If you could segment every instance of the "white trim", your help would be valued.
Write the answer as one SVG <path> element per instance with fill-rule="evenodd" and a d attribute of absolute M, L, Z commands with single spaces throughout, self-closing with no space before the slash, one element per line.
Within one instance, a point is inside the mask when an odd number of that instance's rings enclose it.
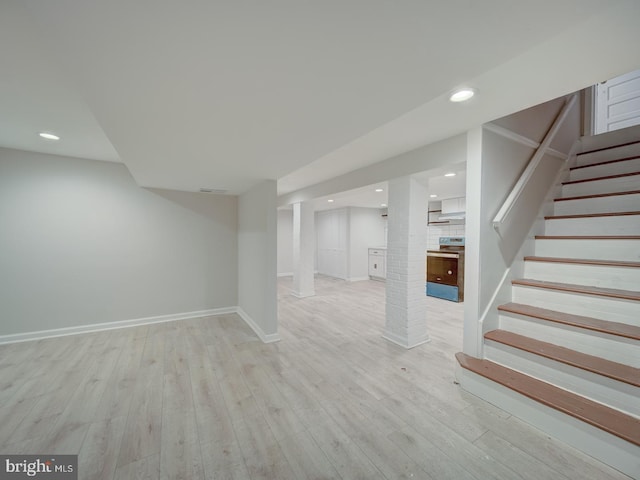
<path fill-rule="evenodd" d="M 0 344 L 15 343 L 64 336 L 81 334 L 123 328 L 181 320 L 233 313 L 237 313 L 237 307 L 224 307 L 220 308 L 165 315 L 135 319 L 69 327 L 6 335 L 0 336 Z"/>
<path fill-rule="evenodd" d="M 566 160 L 569 158 L 570 154 L 566 154 L 555 149 L 548 147 L 545 153 L 550 156 L 552 156 L 561 160 Z"/>
<path fill-rule="evenodd" d="M 527 147 L 535 149 L 539 148 L 541 144 L 536 141 L 505 128 L 495 124 L 489 123 L 483 125 L 482 128 Z M 548 147 L 544 153 L 562 160 L 566 160 L 569 155 L 552 148 Z"/>
<path fill-rule="evenodd" d="M 291 294 L 295 297 L 301 299 L 313 296 L 315 296 L 315 291 L 305 292 L 297 292 L 293 290 L 292 289 Z"/>
<path fill-rule="evenodd" d="M 348 278 L 347 281 L 351 282 L 355 282 L 367 280 L 371 280 L 369 276 L 363 276 L 361 277 L 356 277 Z M 383 278 L 382 280 L 384 280 Z"/>
<path fill-rule="evenodd" d="M 286 272 L 282 273 L 277 273 L 277 277 L 288 277 L 293 276 L 293 272 Z"/>
<path fill-rule="evenodd" d="M 406 338 L 400 336 L 392 332 L 385 330 L 382 336 L 385 339 L 389 341 L 406 349 L 410 349 L 429 342 L 432 341 L 427 333 L 424 338 L 413 344 L 409 345 Z"/>
<path fill-rule="evenodd" d="M 514 206 L 520 197 L 525 187 L 537 168 L 544 155 L 548 153 L 550 145 L 563 124 L 567 116 L 576 102 L 577 98 L 577 94 L 573 94 L 565 103 L 562 109 L 554 121 L 552 125 L 512 190 L 494 218 L 493 223 L 494 228 L 498 231 L 500 227 L 505 221 Z"/>
<path fill-rule="evenodd" d="M 278 333 L 270 334 L 265 334 L 261 327 L 239 306 L 234 310 L 247 324 L 253 330 L 263 343 L 271 343 L 276 342 L 282 340 Z"/>
<path fill-rule="evenodd" d="M 481 126 L 484 129 L 490 131 L 515 142 L 521 144 L 530 148 L 537 149 L 540 145 L 540 143 L 536 141 L 512 131 L 504 127 L 492 123 L 488 123 Z"/>

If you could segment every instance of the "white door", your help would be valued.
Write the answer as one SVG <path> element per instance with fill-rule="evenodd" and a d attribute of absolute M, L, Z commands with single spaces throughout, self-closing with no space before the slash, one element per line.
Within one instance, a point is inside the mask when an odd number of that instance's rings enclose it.
<path fill-rule="evenodd" d="M 640 124 L 640 70 L 638 70 L 596 85 L 595 120 L 595 134 L 603 133 Z"/>
<path fill-rule="evenodd" d="M 347 265 L 347 222 L 346 209 L 318 212 L 316 228 L 317 238 L 318 273 L 343 279 L 346 279 Z"/>

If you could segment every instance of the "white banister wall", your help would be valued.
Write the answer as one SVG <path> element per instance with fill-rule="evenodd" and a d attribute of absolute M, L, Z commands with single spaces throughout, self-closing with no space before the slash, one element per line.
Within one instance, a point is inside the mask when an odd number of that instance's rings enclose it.
<path fill-rule="evenodd" d="M 527 237 L 536 232 L 534 227 L 542 224 L 535 221 L 544 206 L 545 198 L 561 172 L 571 147 L 579 137 L 580 127 L 579 103 L 575 101 L 565 113 L 565 121 L 557 130 L 554 138 L 545 143 L 545 137 L 565 104 L 563 97 L 498 120 L 487 126 L 468 132 L 467 173 L 467 208 L 465 278 L 465 317 L 464 352 L 475 357 L 482 357 L 482 333 L 498 327 L 497 305 L 511 300 L 511 280 L 520 267 L 516 258 L 528 247 Z M 528 183 L 517 196 L 518 200 L 511 210 L 511 219 L 503 224 L 499 234 L 494 228 L 494 219 L 542 143 L 548 150 L 543 154 L 539 154 L 538 163 Z"/>

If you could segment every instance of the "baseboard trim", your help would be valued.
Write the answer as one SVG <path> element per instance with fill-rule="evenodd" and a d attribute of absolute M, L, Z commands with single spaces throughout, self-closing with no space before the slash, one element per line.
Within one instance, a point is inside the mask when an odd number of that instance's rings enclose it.
<path fill-rule="evenodd" d="M 283 273 L 279 273 L 278 272 L 277 277 L 289 277 L 293 276 L 293 272 L 284 272 Z"/>
<path fill-rule="evenodd" d="M 272 343 L 282 340 L 278 333 L 272 334 L 266 334 L 259 326 L 240 306 L 235 308 L 235 312 L 241 317 L 260 339 L 264 343 Z"/>
<path fill-rule="evenodd" d="M 393 343 L 406 349 L 410 349 L 430 342 L 431 340 L 428 334 L 425 334 L 425 337 L 409 345 L 406 339 L 391 332 L 385 330 L 383 334 L 383 338 Z"/>
<path fill-rule="evenodd" d="M 181 320 L 233 313 L 237 313 L 237 307 L 225 307 L 219 308 L 149 317 L 127 320 L 76 326 L 22 333 L 5 335 L 0 336 L 0 344 L 6 344 L 37 340 L 72 335 L 104 331 L 115 329 L 132 327 Z"/>
<path fill-rule="evenodd" d="M 351 282 L 355 282 L 368 280 L 371 278 L 368 276 L 363 276 L 361 277 L 356 277 L 348 278 L 348 281 Z"/>
<path fill-rule="evenodd" d="M 297 292 L 292 290 L 291 293 L 294 297 L 301 299 L 311 297 L 311 296 L 315 296 L 315 291 L 307 292 Z"/>

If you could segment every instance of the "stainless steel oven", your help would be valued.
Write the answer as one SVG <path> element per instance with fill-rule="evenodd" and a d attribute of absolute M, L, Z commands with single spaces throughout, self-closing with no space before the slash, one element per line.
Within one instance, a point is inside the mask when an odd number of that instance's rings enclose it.
<path fill-rule="evenodd" d="M 440 237 L 439 242 L 439 250 L 427 250 L 427 257 L 426 292 L 427 295 L 462 303 L 464 299 L 464 237 Z"/>

